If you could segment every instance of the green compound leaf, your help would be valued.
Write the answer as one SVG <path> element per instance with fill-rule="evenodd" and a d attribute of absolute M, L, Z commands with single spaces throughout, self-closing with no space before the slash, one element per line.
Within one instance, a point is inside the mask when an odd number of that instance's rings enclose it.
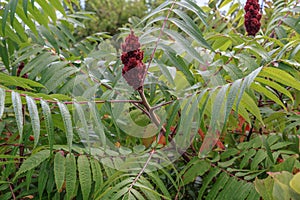
<path fill-rule="evenodd" d="M 26 100 L 30 116 L 31 120 L 32 130 L 34 134 L 34 147 L 36 147 L 38 143 L 40 135 L 40 120 L 38 111 L 37 106 L 35 102 L 31 97 L 27 96 L 26 95 Z"/>
<path fill-rule="evenodd" d="M 82 156 L 79 156 L 77 162 L 78 162 L 78 166 L 79 180 L 83 197 L 83 200 L 88 200 L 89 198 L 89 193 L 90 195 L 92 181 L 91 172 L 89 159 L 84 155 L 80 155 Z"/>
<path fill-rule="evenodd" d="M 14 109 L 16 121 L 19 132 L 20 137 L 19 142 L 22 143 L 23 137 L 23 125 L 24 127 L 23 120 L 22 103 L 21 99 L 20 94 L 13 91 L 12 92 L 11 96 L 13 107 L 13 111 Z"/>
<path fill-rule="evenodd" d="M 54 130 L 53 123 L 52 119 L 51 112 L 50 108 L 47 102 L 42 100 L 40 101 L 44 118 L 45 122 L 46 130 L 48 135 L 48 139 L 50 148 L 51 153 L 52 152 L 54 140 Z"/>
<path fill-rule="evenodd" d="M 71 153 L 72 142 L 73 138 L 73 128 L 72 124 L 71 117 L 70 113 L 66 105 L 60 102 L 58 102 L 58 104 L 61 114 L 64 124 L 66 133 L 68 146 Z"/>
<path fill-rule="evenodd" d="M 38 166 L 44 161 L 49 158 L 50 154 L 50 151 L 48 150 L 43 150 L 37 153 L 33 154 L 24 161 L 19 170 L 16 174 L 15 179 L 21 174 Z"/>
<path fill-rule="evenodd" d="M 65 175 L 66 181 L 66 199 L 70 199 L 74 196 L 74 192 L 76 187 L 76 178 L 77 180 L 76 171 L 76 163 L 75 156 L 72 154 L 68 154 L 66 157 L 65 165 L 66 167 L 66 171 Z"/>
<path fill-rule="evenodd" d="M 55 154 L 54 161 L 54 174 L 56 186 L 58 191 L 61 191 L 63 184 L 65 180 L 65 157 L 61 155 L 62 154 L 58 152 Z"/>

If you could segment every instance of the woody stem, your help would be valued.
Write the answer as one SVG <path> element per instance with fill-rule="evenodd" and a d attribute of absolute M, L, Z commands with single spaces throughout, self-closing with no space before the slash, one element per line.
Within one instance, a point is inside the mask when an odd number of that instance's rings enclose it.
<path fill-rule="evenodd" d="M 146 97 L 145 96 L 143 87 L 137 91 L 139 92 L 139 93 L 142 100 L 142 103 L 145 107 L 148 112 L 152 122 L 158 127 L 160 126 L 160 121 L 158 117 L 155 113 L 153 108 L 150 105 Z M 165 133 L 166 131 L 164 127 L 162 127 L 162 131 Z"/>

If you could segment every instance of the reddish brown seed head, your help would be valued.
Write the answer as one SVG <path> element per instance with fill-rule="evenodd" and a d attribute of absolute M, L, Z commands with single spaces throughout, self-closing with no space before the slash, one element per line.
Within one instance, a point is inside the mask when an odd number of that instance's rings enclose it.
<path fill-rule="evenodd" d="M 246 4 L 244 8 L 244 9 L 246 12 L 245 16 L 245 20 L 244 24 L 248 35 L 255 36 L 259 30 L 261 25 L 260 20 L 261 19 L 260 8 L 258 1 L 259 0 L 247 0 Z"/>
<path fill-rule="evenodd" d="M 140 48 L 139 38 L 138 37 L 134 35 L 133 31 L 131 31 L 131 33 L 126 37 L 125 41 L 121 46 L 122 51 L 121 60 L 123 64 L 122 74 L 124 78 L 130 86 L 131 86 L 136 90 L 143 86 L 143 79 L 146 69 L 146 67 L 142 60 L 143 60 L 144 53 Z"/>

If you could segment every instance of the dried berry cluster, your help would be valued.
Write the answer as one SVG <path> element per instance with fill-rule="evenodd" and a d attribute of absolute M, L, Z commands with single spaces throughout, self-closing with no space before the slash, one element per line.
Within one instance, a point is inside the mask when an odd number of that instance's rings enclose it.
<path fill-rule="evenodd" d="M 143 58 L 143 54 L 144 52 L 140 50 L 140 44 L 137 36 L 134 35 L 133 31 L 131 31 L 131 33 L 126 37 L 125 41 L 126 42 L 121 45 L 122 50 L 122 54 L 121 59 L 124 66 L 122 70 L 122 74 L 125 79 L 129 85 L 133 87 L 136 90 L 142 87 L 143 83 L 143 80 L 146 68 L 145 64 L 142 62 Z"/>
<path fill-rule="evenodd" d="M 244 8 L 246 12 L 245 16 L 245 20 L 244 25 L 245 23 L 246 30 L 249 36 L 250 35 L 255 36 L 256 34 L 259 30 L 261 25 L 260 20 L 261 19 L 260 8 L 258 1 L 259 0 L 247 0 L 246 4 Z"/>

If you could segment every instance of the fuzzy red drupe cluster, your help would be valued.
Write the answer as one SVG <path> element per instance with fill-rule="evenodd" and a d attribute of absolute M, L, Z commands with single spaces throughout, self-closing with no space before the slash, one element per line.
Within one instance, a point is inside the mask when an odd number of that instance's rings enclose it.
<path fill-rule="evenodd" d="M 258 2 L 258 0 L 247 0 L 246 4 L 244 8 L 246 12 L 245 17 L 245 22 L 244 22 L 248 35 L 255 36 L 256 34 L 259 30 L 261 25 L 260 20 L 262 16 L 260 13 L 260 6 Z"/>
<path fill-rule="evenodd" d="M 122 74 L 124 78 L 130 86 L 131 86 L 136 90 L 142 87 L 143 83 L 143 80 L 146 69 L 146 67 L 142 60 L 143 60 L 144 53 L 140 48 L 139 38 L 138 37 L 134 35 L 133 31 L 131 31 L 131 33 L 126 37 L 125 41 L 121 46 L 122 50 L 122 54 L 121 59 L 124 66 L 122 70 Z"/>

